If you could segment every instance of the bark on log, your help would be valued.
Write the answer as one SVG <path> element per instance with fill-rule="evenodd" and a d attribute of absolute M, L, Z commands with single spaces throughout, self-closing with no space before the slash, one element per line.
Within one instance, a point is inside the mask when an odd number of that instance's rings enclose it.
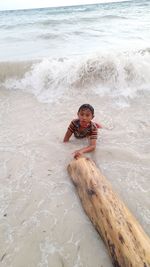
<path fill-rule="evenodd" d="M 71 162 L 68 167 L 68 171 L 72 178 L 73 182 L 76 187 L 81 201 L 84 209 L 87 214 L 102 238 L 106 245 L 112 260 L 114 267 L 150 267 L 150 240 L 140 225 L 125 205 L 119 198 L 115 192 L 113 192 L 111 185 L 96 166 L 93 161 L 87 158 L 80 158 Z"/>

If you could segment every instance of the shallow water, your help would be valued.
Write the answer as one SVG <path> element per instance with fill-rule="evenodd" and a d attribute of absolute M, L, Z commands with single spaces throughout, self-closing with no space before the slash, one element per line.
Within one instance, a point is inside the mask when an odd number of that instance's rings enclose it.
<path fill-rule="evenodd" d="M 66 169 L 72 157 L 71 153 L 79 147 L 85 145 L 86 141 L 77 141 L 73 139 L 69 144 L 63 144 L 62 139 L 68 123 L 76 111 L 76 107 L 80 100 L 64 101 L 54 106 L 40 103 L 32 96 L 21 92 L 2 91 L 0 104 L 3 118 L 1 128 L 1 140 L 0 144 L 1 152 L 1 192 L 0 196 L 1 210 L 1 256 L 3 266 L 94 266 L 112 266 L 103 243 L 83 211 L 74 187 L 71 182 Z M 121 197 L 142 225 L 145 231 L 149 234 L 149 225 L 150 221 L 149 206 L 149 149 L 150 145 L 148 120 L 149 116 L 149 97 L 143 108 L 147 109 L 146 117 L 138 107 L 143 99 L 139 98 L 132 100 L 133 105 L 122 110 L 112 106 L 111 111 L 106 97 L 90 97 L 90 101 L 95 106 L 97 122 L 99 118 L 108 129 L 103 129 L 100 133 L 96 152 L 90 155 L 110 181 L 114 189 Z M 85 98 L 81 96 L 80 101 L 83 102 Z"/>
<path fill-rule="evenodd" d="M 136 0 L 135 0 L 121 2 L 79 6 L 69 7 L 51 8 L 24 10 L 4 11 L 0 12 L 0 60 L 4 61 L 9 60 L 13 61 L 34 59 L 46 57 L 68 57 L 78 55 L 85 55 L 97 52 L 120 51 L 140 49 L 149 47 L 150 32 L 149 30 L 150 24 L 149 19 L 150 15 L 149 0 L 144 0 L 142 1 Z"/>

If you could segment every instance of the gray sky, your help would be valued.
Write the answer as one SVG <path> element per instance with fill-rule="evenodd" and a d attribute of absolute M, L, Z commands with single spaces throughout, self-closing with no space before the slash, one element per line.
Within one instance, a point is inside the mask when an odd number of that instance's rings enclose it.
<path fill-rule="evenodd" d="M 73 5 L 87 4 L 98 3 L 115 2 L 117 1 L 115 0 L 0 0 L 0 10 L 4 10 L 19 9 L 33 8 L 48 7 L 60 6 Z"/>

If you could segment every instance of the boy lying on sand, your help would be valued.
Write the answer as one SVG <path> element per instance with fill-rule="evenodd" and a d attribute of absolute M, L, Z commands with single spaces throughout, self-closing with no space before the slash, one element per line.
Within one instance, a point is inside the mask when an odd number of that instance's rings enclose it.
<path fill-rule="evenodd" d="M 66 133 L 63 141 L 66 142 L 68 142 L 70 138 L 73 133 L 76 138 L 81 139 L 87 137 L 89 140 L 89 145 L 86 147 L 81 148 L 83 149 L 77 150 L 72 154 L 74 154 L 74 158 L 78 158 L 79 157 L 84 153 L 90 152 L 94 150 L 95 150 L 96 146 L 97 137 L 98 133 L 98 128 L 102 128 L 102 126 L 96 123 L 92 122 L 92 120 L 94 117 L 94 108 L 89 104 L 83 104 L 79 109 L 77 115 L 78 115 L 78 119 L 76 119 L 72 120 L 70 124 Z"/>

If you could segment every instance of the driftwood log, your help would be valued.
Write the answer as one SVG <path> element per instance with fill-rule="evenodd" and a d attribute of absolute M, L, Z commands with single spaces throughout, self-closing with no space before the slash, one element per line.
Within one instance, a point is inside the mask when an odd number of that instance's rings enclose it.
<path fill-rule="evenodd" d="M 72 178 L 73 182 L 76 187 L 81 201 L 84 209 L 87 214 L 105 243 L 110 254 L 114 267 L 150 267 L 150 240 L 140 225 L 125 205 L 119 198 L 115 192 L 113 192 L 111 185 L 96 166 L 93 161 L 87 158 L 80 158 L 71 162 L 68 167 L 68 171 Z"/>

